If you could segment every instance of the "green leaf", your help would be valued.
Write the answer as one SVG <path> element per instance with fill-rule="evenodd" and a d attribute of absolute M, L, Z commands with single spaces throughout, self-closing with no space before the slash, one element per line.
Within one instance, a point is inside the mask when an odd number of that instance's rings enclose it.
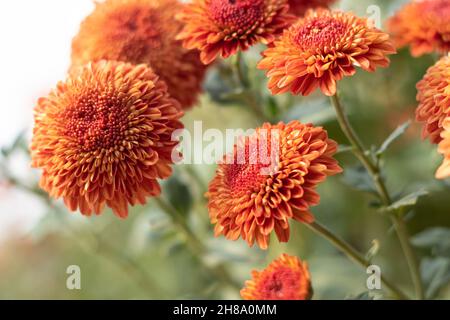
<path fill-rule="evenodd" d="M 316 125 L 324 124 L 335 119 L 335 113 L 333 109 L 330 105 L 327 99 L 319 98 L 318 99 L 306 100 L 307 101 L 302 100 L 301 103 L 296 103 L 284 116 L 284 120 L 287 121 L 298 119 L 305 123 L 313 123 Z"/>
<path fill-rule="evenodd" d="M 269 112 L 269 114 L 273 117 L 277 117 L 279 114 L 279 107 L 276 100 L 273 96 L 269 96 L 267 99 L 267 108 Z"/>
<path fill-rule="evenodd" d="M 430 249 L 434 255 L 443 256 L 450 258 L 450 228 L 440 227 L 435 227 L 423 231 L 411 238 L 411 243 L 415 246 L 419 248 Z"/>
<path fill-rule="evenodd" d="M 376 153 L 378 157 L 379 156 L 382 155 L 390 146 L 393 143 L 402 135 L 404 134 L 409 127 L 411 123 L 410 119 L 408 121 L 396 128 L 388 137 L 383 143 Z"/>
<path fill-rule="evenodd" d="M 222 106 L 225 104 L 230 104 L 239 102 L 240 98 L 235 85 L 231 81 L 233 74 L 226 68 L 219 65 L 217 68 L 213 68 L 207 73 L 207 77 L 204 83 L 204 89 L 209 95 L 212 100 Z"/>
<path fill-rule="evenodd" d="M 376 191 L 374 187 L 373 182 L 371 178 L 364 167 L 360 166 L 355 167 L 351 167 L 345 170 L 342 179 L 344 183 L 355 189 L 366 192 L 375 193 Z"/>
<path fill-rule="evenodd" d="M 442 288 L 450 283 L 450 258 L 446 257 L 439 257 L 435 258 L 426 258 L 422 260 L 421 267 L 421 274 L 423 282 L 426 288 L 426 298 L 430 299 L 435 298 L 438 294 L 441 288 Z"/>
<path fill-rule="evenodd" d="M 367 291 L 365 292 L 363 292 L 354 296 L 351 296 L 346 299 L 348 300 L 375 300 L 375 298 L 373 294 L 371 292 Z"/>
<path fill-rule="evenodd" d="M 391 204 L 388 209 L 393 211 L 397 210 L 401 208 L 414 206 L 417 202 L 419 198 L 428 194 L 428 192 L 427 191 L 422 189 L 422 190 L 417 191 L 407 195 Z"/>
<path fill-rule="evenodd" d="M 181 213 L 186 214 L 189 212 L 192 207 L 193 203 L 193 198 L 190 189 L 185 182 L 180 179 L 177 175 L 173 175 L 164 185 L 164 191 L 170 203 L 175 209 Z"/>

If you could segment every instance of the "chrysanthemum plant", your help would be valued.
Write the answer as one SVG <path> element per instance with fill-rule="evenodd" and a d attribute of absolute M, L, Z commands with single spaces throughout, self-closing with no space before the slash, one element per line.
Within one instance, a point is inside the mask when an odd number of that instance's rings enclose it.
<path fill-rule="evenodd" d="M 373 72 L 379 67 L 389 67 L 389 55 L 396 54 L 396 49 L 388 34 L 376 28 L 368 18 L 360 18 L 351 13 L 317 9 L 310 11 L 287 27 L 273 42 L 269 44 L 256 68 L 265 70 L 268 78 L 268 87 L 273 95 L 290 92 L 294 96 L 307 96 L 318 90 L 329 97 L 336 113 L 337 120 L 350 145 L 348 149 L 354 153 L 370 177 L 378 200 L 377 207 L 389 217 L 396 231 L 410 271 L 416 298 L 424 299 L 424 291 L 418 262 L 411 244 L 405 222 L 405 215 L 418 198 L 427 193 L 422 190 L 406 195 L 393 195 L 386 183 L 380 158 L 389 146 L 407 129 L 408 123 L 400 126 L 377 148 L 366 148 L 351 125 L 338 95 L 338 82 L 345 77 L 353 76 L 358 69 Z M 289 226 L 285 222 L 290 216 L 302 222 L 327 239 L 354 260 L 363 266 L 368 266 L 370 262 L 309 215 L 307 204 L 300 208 L 294 203 L 310 197 L 292 196 L 296 182 L 282 182 L 290 175 L 280 168 L 276 175 L 255 180 L 255 166 L 239 166 L 226 164 L 220 166 L 207 194 L 209 201 L 209 212 L 217 234 L 223 234 L 230 239 L 244 238 L 251 246 L 255 240 L 262 249 L 267 248 L 270 231 L 275 230 L 279 241 L 284 242 L 289 240 Z M 186 25 L 180 37 L 186 46 L 200 50 L 204 63 L 211 63 L 220 53 L 225 59 L 236 52 L 233 64 L 236 78 L 241 86 L 238 92 L 243 100 L 259 118 L 270 122 L 282 117 L 282 109 L 277 100 L 272 97 L 261 99 L 260 88 L 248 78 L 250 66 L 244 63 L 241 52 L 246 51 L 255 29 L 246 20 L 237 18 L 241 14 L 239 8 L 251 5 L 246 1 L 239 1 L 235 4 L 223 1 L 219 7 L 215 1 L 197 1 L 180 15 Z M 402 298 L 408 297 L 384 277 L 383 282 L 393 295 Z M 448 135 L 443 131 L 439 151 L 445 155 L 448 143 Z M 438 177 L 446 174 L 448 157 L 437 173 Z M 194 12 L 203 16 L 204 23 L 197 23 Z M 303 183 L 298 186 L 305 192 L 306 174 Z M 449 122 L 443 122 L 440 127 L 446 128 Z M 293 140 L 289 145 L 302 145 Z M 220 31 L 235 28 L 236 32 Z M 290 191 L 286 196 L 280 189 Z M 259 4 L 252 2 L 252 10 Z M 281 174 L 283 179 L 276 179 L 277 174 Z M 225 33 L 225 37 L 212 35 Z M 264 27 L 260 26 L 259 31 L 264 33 Z M 235 24 L 245 20 L 245 25 Z M 245 45 L 239 46 L 240 41 L 244 41 Z M 308 211 L 306 216 L 299 216 Z M 221 18 L 217 20 L 218 11 Z"/>
<path fill-rule="evenodd" d="M 183 235 L 192 253 L 212 276 L 233 288 L 241 287 L 225 264 L 212 265 L 204 261 L 210 250 L 205 240 L 196 233 L 188 218 L 191 188 L 179 183 L 179 172 L 173 175 L 173 153 L 179 141 L 170 140 L 174 131 L 183 127 L 181 116 L 197 101 L 201 82 L 217 104 L 238 103 L 253 114 L 257 128 L 253 135 L 241 138 L 230 154 L 224 155 L 207 189 L 192 169 L 186 169 L 205 194 L 207 203 L 202 202 L 217 235 L 232 240 L 241 239 L 264 250 L 270 249 L 270 241 L 289 242 L 293 223 L 302 223 L 327 240 L 356 263 L 367 269 L 374 253 L 365 256 L 317 220 L 310 209 L 321 202 L 317 187 L 329 177 L 353 169 L 340 165 L 334 156 L 339 152 L 352 152 L 364 168 L 364 177 L 369 176 L 368 188 L 375 191 L 376 201 L 372 204 L 389 218 L 396 232 L 410 272 L 415 294 L 405 293 L 396 282 L 381 274 L 386 298 L 426 298 L 418 261 L 407 230 L 405 216 L 425 192 L 421 190 L 410 194 L 399 194 L 390 189 L 380 159 L 393 142 L 404 133 L 408 124 L 402 125 L 377 147 L 367 148 L 351 125 L 339 95 L 339 81 L 361 71 L 375 72 L 378 67 L 389 67 L 389 55 L 396 54 L 396 48 L 389 35 L 375 27 L 371 21 L 348 12 L 335 11 L 325 8 L 336 1 L 256 0 L 194 0 L 183 6 L 176 1 L 110 0 L 97 6 L 94 12 L 81 25 L 80 31 L 73 41 L 72 63 L 67 79 L 37 103 L 31 151 L 32 165 L 42 170 L 40 187 L 53 198 L 62 198 L 68 210 L 78 210 L 84 215 L 100 214 L 109 206 L 118 217 L 126 218 L 129 207 L 152 200 L 167 213 Z M 450 57 L 443 57 L 425 76 L 419 84 L 417 120 L 424 123 L 424 136 L 439 145 L 438 150 L 445 158 L 436 174 L 437 178 L 450 177 Z M 255 271 L 240 293 L 243 299 L 311 299 L 315 271 L 295 256 L 283 254 L 262 271 Z M 338 123 L 347 139 L 346 146 L 337 144 L 324 128 L 296 120 L 283 122 L 298 104 L 293 102 L 317 92 L 329 97 Z M 438 25 L 442 37 L 435 43 L 422 41 L 411 27 L 396 44 L 402 46 L 410 42 L 414 55 L 435 49 L 441 53 L 448 50 L 450 30 Z M 261 143 L 268 149 L 275 134 L 278 138 L 276 167 L 268 173 L 262 173 L 262 163 L 252 162 L 251 145 Z M 440 24 L 446 16 L 436 14 L 436 6 L 426 5 L 425 25 L 430 28 L 429 15 L 438 15 Z M 394 30 L 402 30 L 404 13 L 391 22 Z M 172 176 L 162 194 L 159 182 Z M 448 1 L 435 0 L 447 10 Z M 202 79 L 208 64 L 209 81 Z M 32 188 L 28 190 L 42 196 L 42 191 Z M 22 185 L 11 177 L 10 182 Z"/>

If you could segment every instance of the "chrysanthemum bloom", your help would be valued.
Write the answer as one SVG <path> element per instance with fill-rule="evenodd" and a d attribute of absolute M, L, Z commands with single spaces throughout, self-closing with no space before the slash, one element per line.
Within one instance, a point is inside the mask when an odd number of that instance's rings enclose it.
<path fill-rule="evenodd" d="M 443 130 L 441 133 L 441 137 L 442 139 L 439 144 L 438 148 L 438 152 L 444 156 L 443 162 L 436 172 L 436 179 L 444 179 L 450 177 L 450 117 L 447 117 L 443 124 Z"/>
<path fill-rule="evenodd" d="M 296 23 L 284 32 L 281 38 L 275 41 L 273 46 L 269 47 L 264 53 L 264 57 L 258 65 L 259 69 L 267 70 L 269 80 L 268 87 L 274 95 L 290 91 L 295 95 L 308 95 L 318 87 L 326 95 L 331 96 L 336 93 L 336 82 L 344 77 L 353 75 L 356 71 L 355 66 L 367 71 L 374 71 L 378 67 L 386 67 L 390 63 L 386 55 L 395 53 L 395 49 L 391 43 L 387 34 L 369 25 L 368 19 L 359 18 L 350 13 L 338 12 L 332 12 L 326 9 L 318 9 L 314 11 L 310 11 Z"/>
<path fill-rule="evenodd" d="M 416 111 L 416 120 L 424 123 L 422 134 L 423 138 L 429 138 L 432 143 L 439 143 L 442 139 L 441 134 L 443 127 L 443 123 L 446 118 L 450 116 L 450 55 L 440 59 L 436 64 L 429 68 L 422 80 L 418 82 L 417 87 L 418 92 L 417 97 L 419 105 Z"/>
<path fill-rule="evenodd" d="M 210 64 L 219 54 L 225 59 L 240 50 L 244 51 L 257 42 L 271 43 L 280 32 L 294 21 L 294 16 L 287 14 L 288 8 L 287 0 L 194 0 L 176 17 L 185 24 L 183 31 L 179 34 L 178 39 L 183 40 L 183 45 L 189 49 L 197 49 L 201 51 L 201 60 L 206 64 Z"/>
<path fill-rule="evenodd" d="M 245 286 L 240 292 L 243 299 L 248 300 L 307 300 L 311 299 L 313 293 L 307 263 L 302 261 L 296 257 L 282 254 L 279 258 L 273 261 L 267 268 L 262 271 L 252 271 L 252 280 L 246 281 Z"/>
<path fill-rule="evenodd" d="M 74 65 L 83 65 L 91 61 L 97 61 L 102 59 L 122 61 L 136 64 L 147 63 L 167 84 L 170 95 L 179 101 L 184 109 L 191 107 L 196 101 L 200 92 L 206 68 L 201 62 L 197 51 L 184 49 L 181 42 L 175 39 L 176 35 L 181 31 L 182 23 L 176 20 L 174 16 L 182 9 L 183 5 L 176 0 L 109 0 L 96 4 L 95 10 L 82 22 L 79 33 L 74 39 L 72 45 L 72 61 Z"/>
<path fill-rule="evenodd" d="M 222 234 L 228 239 L 235 240 L 241 236 L 251 247 L 256 241 L 261 249 L 268 249 L 270 235 L 274 230 L 280 242 L 288 242 L 290 231 L 289 223 L 290 218 L 307 224 L 315 220 L 309 208 L 318 204 L 320 197 L 315 190 L 317 185 L 328 177 L 342 171 L 337 162 L 332 156 L 338 148 L 335 141 L 328 139 L 327 132 L 320 127 L 315 127 L 310 124 L 306 125 L 294 120 L 288 124 L 280 123 L 276 125 L 265 124 L 252 135 L 241 140 L 235 147 L 233 153 L 224 157 L 224 160 L 220 163 L 206 195 L 209 200 L 208 207 L 211 221 L 215 226 L 215 236 Z"/>
<path fill-rule="evenodd" d="M 436 51 L 442 53 L 450 51 L 450 25 L 449 21 L 450 13 L 450 0 L 424 0 L 422 1 L 413 1 L 407 4 L 398 11 L 393 17 L 388 20 L 388 28 L 393 36 L 395 44 L 399 47 L 410 46 L 410 51 L 413 56 L 418 56 Z"/>
<path fill-rule="evenodd" d="M 289 4 L 290 12 L 296 15 L 297 16 L 303 16 L 306 12 L 308 9 L 312 8 L 327 7 L 334 3 L 337 0 L 289 0 L 288 2 Z"/>
<path fill-rule="evenodd" d="M 179 119 L 182 115 L 181 108 L 176 100 L 169 97 L 166 85 L 144 64 L 136 66 L 127 63 L 99 61 L 88 65 L 72 73 L 65 82 L 61 82 L 48 96 L 40 99 L 35 109 L 35 124 L 31 147 L 32 167 L 43 169 L 40 185 L 51 196 L 57 198 L 62 197 L 67 207 L 74 212 L 78 208 L 83 215 L 100 214 L 105 205 L 110 206 L 117 216 L 124 218 L 128 215 L 128 205 L 144 204 L 148 196 L 156 196 L 161 192 L 157 179 L 167 178 L 171 173 L 171 154 L 177 143 L 171 136 L 175 130 L 183 127 Z"/>

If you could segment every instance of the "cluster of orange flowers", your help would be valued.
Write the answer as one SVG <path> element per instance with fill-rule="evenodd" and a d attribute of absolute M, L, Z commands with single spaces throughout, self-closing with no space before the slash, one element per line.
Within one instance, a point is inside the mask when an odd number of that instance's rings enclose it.
<path fill-rule="evenodd" d="M 429 138 L 432 143 L 439 144 L 438 150 L 444 157 L 444 161 L 436 173 L 436 178 L 443 179 L 450 177 L 450 67 L 450 58 L 448 54 L 450 50 L 450 0 L 417 0 L 406 3 L 388 22 L 388 26 L 398 47 L 409 46 L 412 56 L 418 56 L 429 53 L 444 54 L 434 66 L 430 67 L 424 77 L 417 85 L 417 99 L 419 105 L 416 111 L 416 119 L 424 124 L 422 138 Z"/>
<path fill-rule="evenodd" d="M 428 53 L 436 52 L 441 53 L 447 53 L 450 49 L 450 25 L 448 21 L 450 14 L 450 0 L 413 0 L 400 9 L 388 22 L 388 27 L 397 46 L 400 47 L 409 46 L 413 56 L 419 56 Z"/>
<path fill-rule="evenodd" d="M 344 77 L 355 74 L 357 67 L 370 72 L 389 65 L 388 55 L 396 53 L 396 49 L 387 34 L 376 28 L 367 20 L 346 12 L 333 11 L 323 8 L 335 1 L 268 0 L 194 0 L 185 5 L 175 0 L 107 0 L 96 5 L 94 12 L 84 20 L 72 45 L 72 66 L 65 82 L 60 82 L 48 96 L 40 99 L 35 109 L 35 126 L 31 149 L 33 167 L 43 169 L 40 184 L 53 198 L 62 197 L 70 210 L 79 210 L 85 215 L 100 214 L 106 205 L 121 217 L 127 217 L 129 205 L 144 204 L 147 198 L 161 193 L 158 180 L 171 176 L 172 153 L 178 142 L 171 140 L 173 131 L 184 127 L 180 120 L 184 112 L 194 105 L 200 92 L 206 67 L 220 56 L 226 58 L 259 43 L 269 44 L 257 68 L 267 71 L 269 89 L 274 94 L 289 92 L 295 95 L 309 95 L 318 88 L 327 96 L 336 94 L 336 83 Z M 265 124 L 235 146 L 232 158 L 244 147 L 245 162 L 220 163 L 206 195 L 211 222 L 215 225 L 215 234 L 234 240 L 241 237 L 251 246 L 256 242 L 260 248 L 266 249 L 273 231 L 281 242 L 288 242 L 291 219 L 310 224 L 315 219 L 309 209 L 319 203 L 320 195 L 314 190 L 325 178 L 343 171 L 333 157 L 337 150 L 337 145 L 323 128 L 294 121 L 275 125 Z M 417 119 L 425 123 L 424 135 L 436 143 L 446 159 L 436 175 L 440 178 L 450 176 L 450 57 L 445 57 L 430 69 L 419 85 Z M 407 5 L 390 23 L 398 47 L 409 43 L 414 54 L 448 50 L 450 33 L 441 21 L 448 12 L 448 0 L 428 1 Z M 308 267 L 297 258 L 283 255 L 262 272 L 253 272 L 253 278 L 240 293 L 244 299 L 310 299 L 312 292 Z M 270 133 L 276 131 L 280 140 L 276 170 L 268 175 L 262 173 L 260 164 L 251 163 L 247 148 L 252 141 L 267 140 L 270 147 Z M 410 16 L 424 24 L 413 28 Z M 262 128 L 269 134 L 261 134 Z"/>
<path fill-rule="evenodd" d="M 444 155 L 444 159 L 443 163 L 436 173 L 436 177 L 439 179 L 450 177 L 450 125 L 450 54 L 440 59 L 434 66 L 430 67 L 422 80 L 417 85 L 418 92 L 417 97 L 419 105 L 416 111 L 416 116 L 417 120 L 424 123 L 423 132 L 423 138 L 428 137 L 432 143 L 439 144 L 439 152 Z"/>

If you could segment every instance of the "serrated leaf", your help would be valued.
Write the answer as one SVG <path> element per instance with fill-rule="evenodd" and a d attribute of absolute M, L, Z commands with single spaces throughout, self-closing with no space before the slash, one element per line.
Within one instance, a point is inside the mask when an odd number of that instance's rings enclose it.
<path fill-rule="evenodd" d="M 428 194 L 428 192 L 427 191 L 422 189 L 422 190 L 417 191 L 407 195 L 391 204 L 388 209 L 393 211 L 401 208 L 414 206 L 417 202 L 419 198 Z"/>
<path fill-rule="evenodd" d="M 400 136 L 404 134 L 409 127 L 411 123 L 410 119 L 408 121 L 396 128 L 388 137 L 382 144 L 380 148 L 377 150 L 376 154 L 379 156 L 383 154 L 390 146 L 391 144 L 397 140 Z"/>
<path fill-rule="evenodd" d="M 422 260 L 421 267 L 421 276 L 426 288 L 425 296 L 429 299 L 435 298 L 439 292 L 439 290 L 450 283 L 450 258 L 446 257 L 439 257 L 435 258 L 426 258 Z"/>
<path fill-rule="evenodd" d="M 438 255 L 444 256 L 450 258 L 450 228 L 440 227 L 436 227 L 434 228 L 430 228 L 423 231 L 411 238 L 411 243 L 416 247 L 428 249 L 432 250 L 433 254 Z"/>
<path fill-rule="evenodd" d="M 356 167 L 351 167 L 345 170 L 342 179 L 344 183 L 355 189 L 360 190 L 366 192 L 375 193 L 376 191 L 374 187 L 373 182 L 371 178 L 364 167 L 360 166 Z"/>

